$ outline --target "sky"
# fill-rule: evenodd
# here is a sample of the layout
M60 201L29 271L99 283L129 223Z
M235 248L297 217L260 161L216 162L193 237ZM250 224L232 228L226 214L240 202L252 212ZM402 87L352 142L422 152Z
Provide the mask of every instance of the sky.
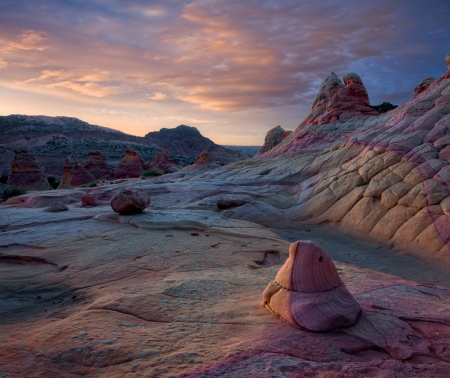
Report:
M410 100L415 86L427 76L440 77L447 69L443 59L450 49L450 0L327 0L315 1L293 0L126 0L48 0L8 1L0 0L0 115L20 114L76 117L92 124L114 128L130 134L142 136L149 132L184 124L197 127L201 133L219 144L238 145L262 145L266 131L280 124L286 130L294 130L309 112L312 101L322 81L332 71L342 78L348 72L358 73L366 86L372 105L387 101L400 105Z

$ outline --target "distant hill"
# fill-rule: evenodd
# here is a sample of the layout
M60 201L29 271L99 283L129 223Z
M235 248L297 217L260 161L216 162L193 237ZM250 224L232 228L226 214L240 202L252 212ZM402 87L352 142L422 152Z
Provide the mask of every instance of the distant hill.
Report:
M251 157L253 157L258 153L261 148L261 146L244 146L226 145L222 145L222 147L224 147L233 151L240 151Z
M145 160L151 160L156 153L166 149L174 160L183 166L190 165L198 154L181 155L175 151L183 151L178 148L170 148L170 144L166 143L164 147L157 144L152 138L134 136L109 128L89 124L76 118L65 117L32 116L20 115L12 115L8 116L0 116L0 174L8 174L10 163L13 157L13 147L27 148L34 155L46 174L60 176L62 172L63 162L69 156L83 160L87 157L88 152L92 150L102 150L110 165L116 165L125 154L125 146L131 146L139 152ZM223 164L248 158L246 155L229 150L215 144L207 138L203 137L196 128L189 128L194 130L199 134L194 138L188 139L192 145L189 150L201 152L208 148L214 152L214 158L218 163ZM174 136L174 140L181 138ZM165 130L176 130L174 129L161 129ZM195 143L200 143L196 147Z
M232 150L216 144L209 139L201 135L197 128L185 125L181 125L173 129L163 128L159 131L146 134L145 138L166 150L183 156L196 158L200 153L205 151L209 153L213 161L225 164L246 159L250 157L241 151Z

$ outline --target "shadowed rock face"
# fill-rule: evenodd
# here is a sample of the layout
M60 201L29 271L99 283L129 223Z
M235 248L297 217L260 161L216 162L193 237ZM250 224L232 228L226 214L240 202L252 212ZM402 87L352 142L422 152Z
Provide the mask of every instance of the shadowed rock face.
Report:
M171 159L167 151L162 151L162 152L155 155L150 164L150 169L153 169L162 171L165 173L172 173L178 171L181 167L175 162Z
M298 241L291 245L289 251L289 258L281 268L276 277L266 288L263 295L264 302L269 311L273 312L292 324L313 331L331 331L336 329L350 326L355 324L361 309L352 296L345 287L338 274L335 266L329 257L320 247L309 241Z
M97 150L95 151L90 151L87 158L84 163L85 168L97 179L104 177L112 176L113 170L109 167L105 155L101 151Z
M41 169L37 163L34 156L24 149L16 149L14 151L15 155L11 163L10 171L7 183L7 185L16 186L29 190L47 190L51 189L49 184Z
M114 178L116 179L131 178L135 178L140 177L142 173L145 169L145 163L143 159L138 152L136 152L133 148L127 147L125 151L126 155L120 162L114 171Z
M449 70L450 70L450 50L447 54L446 58L445 59L445 63L446 63Z
M94 182L96 180L95 176L90 173L81 162L71 158L65 160L62 176L58 189L65 189L73 187L76 187Z

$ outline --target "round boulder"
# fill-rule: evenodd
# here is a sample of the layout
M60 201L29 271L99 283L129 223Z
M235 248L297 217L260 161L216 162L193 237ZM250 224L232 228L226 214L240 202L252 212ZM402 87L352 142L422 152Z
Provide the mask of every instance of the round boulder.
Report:
M142 212L149 205L151 201L150 196L146 193L140 189L132 188L129 188L121 190L114 195L111 201L111 206L114 211L123 214L134 214Z

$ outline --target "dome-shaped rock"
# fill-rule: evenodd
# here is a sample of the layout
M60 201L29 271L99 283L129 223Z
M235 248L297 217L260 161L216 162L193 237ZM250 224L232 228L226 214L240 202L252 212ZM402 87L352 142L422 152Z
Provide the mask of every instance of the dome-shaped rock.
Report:
M429 76L429 77L423 80L415 87L414 91L414 95L416 96L425 91L429 86L435 79L431 76Z
M361 308L343 284L331 259L320 247L310 241L297 241L290 246L288 259L278 273L275 279L268 285L263 294L264 304L272 312L278 315L293 325L313 331L329 331L350 326L356 323Z
M140 189L132 188L126 188L128 189L123 189L116 193L111 200L111 206L114 211L123 214L134 214L142 212L149 205L151 201L150 196L145 192Z
M269 151L276 146L281 143L285 136L286 131L280 126L276 126L268 131L266 135L264 144L261 148L257 155L259 155Z

